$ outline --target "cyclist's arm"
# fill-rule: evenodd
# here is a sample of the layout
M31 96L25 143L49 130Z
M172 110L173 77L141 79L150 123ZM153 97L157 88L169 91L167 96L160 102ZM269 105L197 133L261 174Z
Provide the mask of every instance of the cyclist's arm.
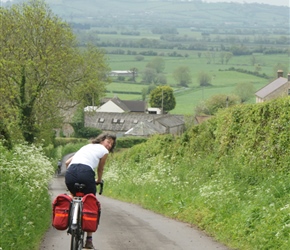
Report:
M71 158L67 159L65 163L66 167L67 169L68 167L71 162L73 157L69 157Z
M98 183L102 182L102 178L104 167L108 154L105 155L100 159L97 171L98 176L97 183Z

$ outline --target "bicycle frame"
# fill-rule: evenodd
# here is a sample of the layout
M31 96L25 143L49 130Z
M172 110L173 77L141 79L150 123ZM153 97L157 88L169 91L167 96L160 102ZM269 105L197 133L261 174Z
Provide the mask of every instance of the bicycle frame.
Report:
M82 216L81 211L82 213L82 198L84 195L81 191L81 189L84 187L80 185L80 190L76 195L73 199L70 217L70 222L69 231L71 235L71 245L70 250L82 250L84 241L84 232L82 229L82 224L81 226L82 221L81 216Z

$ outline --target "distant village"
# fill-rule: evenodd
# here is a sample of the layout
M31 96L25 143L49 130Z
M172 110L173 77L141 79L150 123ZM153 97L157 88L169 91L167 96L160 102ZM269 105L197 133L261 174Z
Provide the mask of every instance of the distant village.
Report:
M164 114L160 108L148 107L146 101L139 101L121 100L116 95L113 99L103 99L100 106L89 106L84 108L84 126L87 127L97 128L105 132L114 132L118 137L129 136L147 137L156 134L168 134L179 135L183 133L185 129L185 123L183 115ZM259 103L286 96L290 96L290 75L289 73L285 79L283 70L278 70L276 79L266 85L255 93L256 99L256 103ZM132 71L112 71L110 76L132 76ZM73 132L73 128L67 123L63 127L64 135L69 137ZM194 116L194 124L199 124L210 118L210 116Z

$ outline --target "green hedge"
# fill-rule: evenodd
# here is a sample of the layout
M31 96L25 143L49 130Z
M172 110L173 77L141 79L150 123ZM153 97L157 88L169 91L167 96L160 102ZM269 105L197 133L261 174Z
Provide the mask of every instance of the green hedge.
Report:
M64 146L71 143L71 144L82 143L88 142L88 139L82 138L65 138L59 137L55 139L54 147L63 146Z
M149 138L137 137L120 137L122 138L118 138L117 141L116 149L129 148L133 147L133 146L147 141L148 139Z

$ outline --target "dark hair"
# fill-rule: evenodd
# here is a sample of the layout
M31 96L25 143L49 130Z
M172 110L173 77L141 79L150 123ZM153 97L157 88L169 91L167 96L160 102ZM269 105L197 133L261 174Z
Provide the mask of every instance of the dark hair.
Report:
M105 140L106 139L112 139L114 141L112 146L110 150L110 152L114 152L113 151L116 145L116 135L107 133L103 133L90 141L94 144L98 144Z

